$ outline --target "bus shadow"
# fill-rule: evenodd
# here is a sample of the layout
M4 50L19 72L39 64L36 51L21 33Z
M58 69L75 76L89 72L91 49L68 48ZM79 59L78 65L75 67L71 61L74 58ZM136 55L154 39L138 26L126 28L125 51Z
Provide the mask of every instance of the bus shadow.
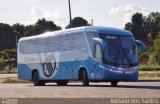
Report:
M96 87L103 88L101 87L115 88L125 88L138 89L156 89L154 90L160 89L160 86L147 86L143 85L145 86L141 85L118 85L117 87L113 87L110 85L96 85L98 84L94 85L85 86L81 85L75 85L77 84L73 85L75 84L71 85L64 86L50 85L46 85L42 87L48 86L49 88L49 86L54 87L52 86L59 87L82 87L87 88L92 87Z
M156 89L154 90L160 89L160 86L148 86L134 85L119 85L116 87L121 88L126 88L139 89Z

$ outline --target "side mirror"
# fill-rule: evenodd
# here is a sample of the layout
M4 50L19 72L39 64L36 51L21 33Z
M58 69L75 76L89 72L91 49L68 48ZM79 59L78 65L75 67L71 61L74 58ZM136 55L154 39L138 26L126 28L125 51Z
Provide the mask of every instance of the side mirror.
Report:
M106 50L106 46L104 40L103 40L99 38L92 38L93 40L101 44L102 48L102 50Z
M144 52L145 50L145 45L142 41L138 40L135 40L136 45L139 47L140 47L141 51Z
M99 61L102 62L104 61L103 56L104 56L104 52L106 49L105 43L104 40L103 40L99 38L92 38L95 44L94 45L94 52L93 57Z

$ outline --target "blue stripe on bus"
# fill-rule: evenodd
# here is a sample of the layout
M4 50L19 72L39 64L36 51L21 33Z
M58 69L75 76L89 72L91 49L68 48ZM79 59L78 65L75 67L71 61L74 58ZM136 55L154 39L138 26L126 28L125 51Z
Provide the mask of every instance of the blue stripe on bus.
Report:
M42 76L39 78L42 80L63 80L61 79L70 80L77 80L78 78L78 71L79 67L85 67L87 69L88 77L91 80L138 80L138 68L136 72L132 73L128 73L122 74L124 73L119 73L107 70L108 69L96 68L98 69L93 69L94 67L93 62L88 60L89 61L85 60L86 61L82 61L74 62L76 61L68 62L60 62L59 64L59 68L56 70L58 70L56 74L53 78L42 78ZM32 69L28 67L32 65L31 63L30 65L18 64L19 73L18 74L18 78L27 80L31 80L31 77ZM39 71L43 72L43 71L42 67L41 69L38 69L39 73L41 72ZM40 65L42 63L37 63L37 64L38 65L34 64L33 65L36 66ZM90 75L93 74L93 76ZM35 67L34 69L36 69Z

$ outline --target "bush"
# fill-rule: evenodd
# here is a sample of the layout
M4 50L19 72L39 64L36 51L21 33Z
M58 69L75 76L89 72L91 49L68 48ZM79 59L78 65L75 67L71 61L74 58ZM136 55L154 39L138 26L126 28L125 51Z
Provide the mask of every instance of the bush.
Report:
M15 69L17 65L17 56L16 49L9 49L11 50L7 49L6 50L0 51L0 65L6 67L4 66L8 66L11 71L14 67Z
M160 80L160 73L155 73L157 72L153 73L149 73L145 72L147 73L140 73L139 78L141 80Z
M139 69L141 71L160 71L160 66L140 66Z
M17 73L17 70L0 70L0 74L13 74Z
M156 38L154 42L154 45L151 47L152 51L153 58L151 59L151 63L155 65L160 65L160 32L159 34Z

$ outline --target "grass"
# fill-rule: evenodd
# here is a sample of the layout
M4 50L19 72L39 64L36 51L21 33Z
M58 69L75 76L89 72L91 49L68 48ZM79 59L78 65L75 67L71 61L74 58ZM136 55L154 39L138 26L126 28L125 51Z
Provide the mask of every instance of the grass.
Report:
M0 70L0 74L13 74L19 72L16 70Z
M160 73L149 73L145 72L147 73L140 73L139 78L139 80L160 80Z
M152 65L143 65L139 67L139 70L142 71L160 71L160 66Z

